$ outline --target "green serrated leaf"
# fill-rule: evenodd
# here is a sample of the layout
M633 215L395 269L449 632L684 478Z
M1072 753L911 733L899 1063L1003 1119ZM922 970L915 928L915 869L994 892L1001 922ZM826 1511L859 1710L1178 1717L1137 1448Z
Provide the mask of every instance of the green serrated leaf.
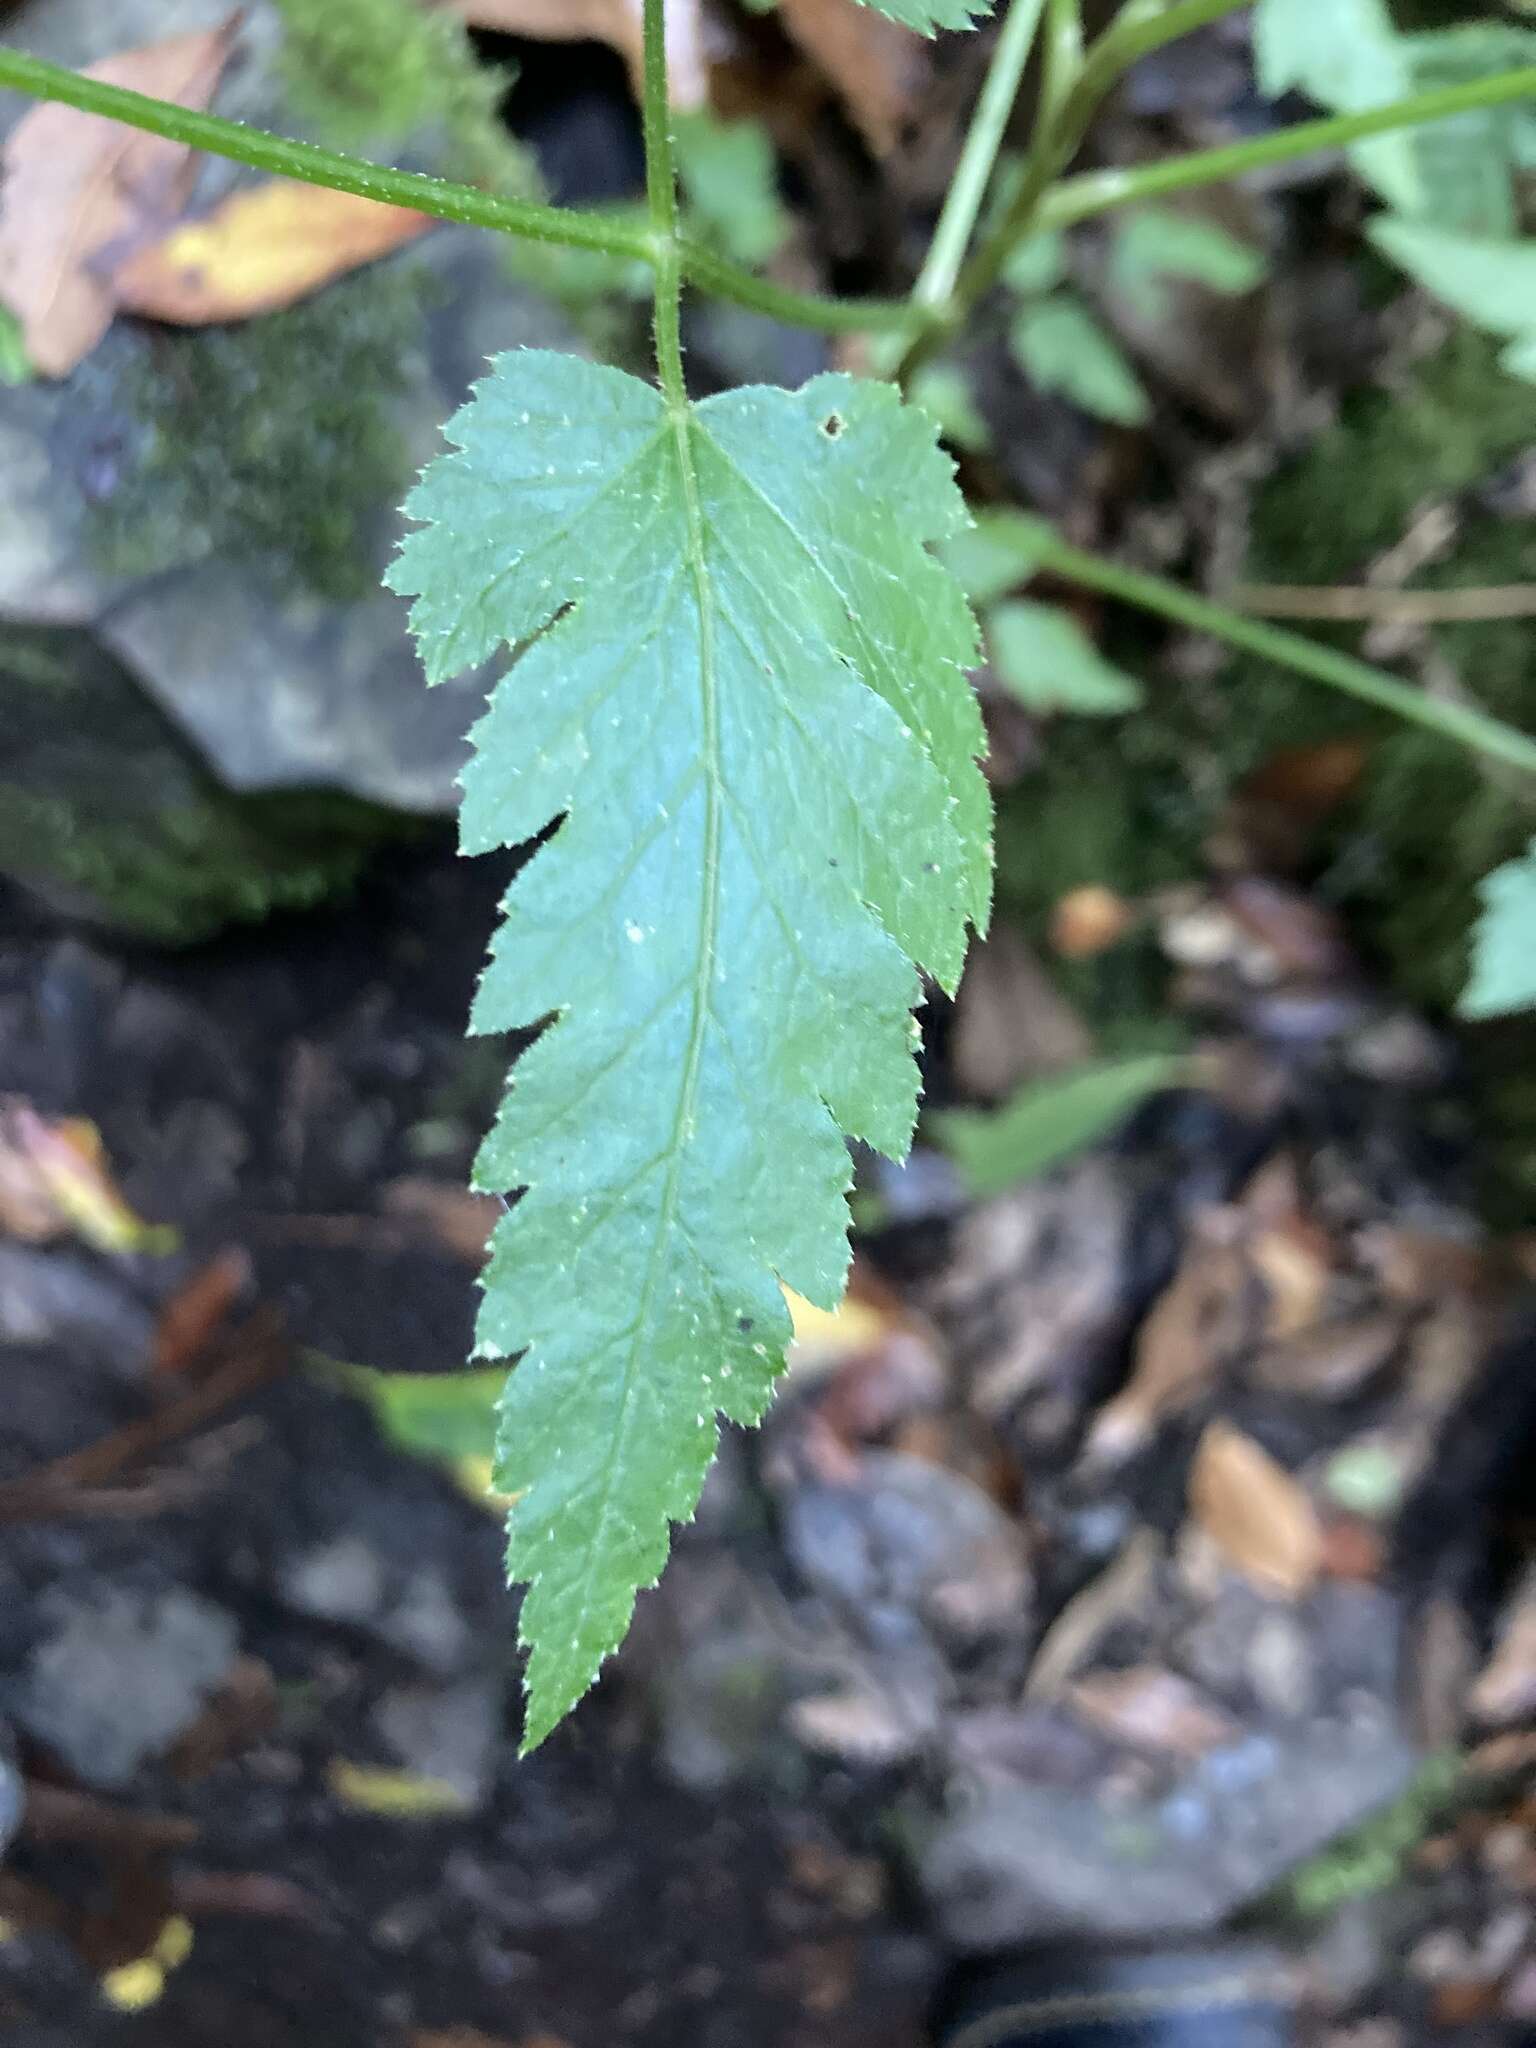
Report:
M931 36L939 30L969 30L991 13L993 0L862 0L862 4L896 22L925 36Z
M1481 1019L1536 1007L1536 842L1533 838L1524 855L1497 868L1480 883L1481 912L1472 933L1472 974L1456 1008L1467 1019Z
M692 1515L722 1415L747 1424L761 1416L791 1332L779 1282L828 1307L844 1284L849 1133L899 1156L915 1118L915 962L951 988L990 897L989 823L979 714L965 674L975 635L960 589L923 545L958 528L964 511L930 424L884 385L822 376L797 393L745 387L676 411L652 388L617 370L557 354L504 355L446 431L456 450L432 463L406 506L416 521L389 579L416 599L411 618L429 679L442 679L507 647L525 649L494 692L463 779L462 840L467 852L526 842L562 820L514 881L471 1024L487 1032L551 1021L523 1057L475 1172L482 1188L525 1191L496 1231L476 1340L483 1356L521 1356L504 1399L495 1483L519 1499L510 1519L509 1572L530 1585L522 1609L530 1746L577 1700L626 1629L636 1591L660 1574L672 1523Z
M1263 280L1268 267L1262 254L1212 221L1164 208L1142 206L1124 217L1113 240L1109 269L1113 283L1142 317L1155 321L1165 317L1168 298L1166 280L1181 277L1224 295L1241 295L1254 289Z
M986 618L985 637L993 672L1019 702L1036 712L1066 711L1086 715L1118 715L1137 708L1144 699L1140 682L1104 658L1069 614L1053 606L1017 599L997 605Z
M1091 413L1117 424L1141 425L1150 417L1150 404L1136 374L1118 346L1079 300L1066 293L1022 304L1010 327L1010 347L1021 368L1039 390L1058 393Z
M969 1193L981 1200L1041 1172L1109 1134L1148 1094L1179 1084L1189 1070L1186 1055L1162 1052L1091 1064L1027 1085L997 1112L953 1111L932 1119L937 1140L952 1159Z

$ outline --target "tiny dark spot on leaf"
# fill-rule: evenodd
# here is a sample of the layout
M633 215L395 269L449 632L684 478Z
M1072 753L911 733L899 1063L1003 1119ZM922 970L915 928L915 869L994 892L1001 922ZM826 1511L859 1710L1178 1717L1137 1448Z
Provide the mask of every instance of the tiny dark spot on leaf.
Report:
M934 874L939 872L939 865L935 862L928 862L924 864L924 872L930 874Z
M750 1332L754 1326L754 1320L751 1316L738 1316L737 1323L738 1331L744 1334Z
M821 430L829 438L836 439L841 435L844 429L844 420L840 414L832 412L821 422Z
M829 857L829 865L835 868L839 866L839 862L836 857Z

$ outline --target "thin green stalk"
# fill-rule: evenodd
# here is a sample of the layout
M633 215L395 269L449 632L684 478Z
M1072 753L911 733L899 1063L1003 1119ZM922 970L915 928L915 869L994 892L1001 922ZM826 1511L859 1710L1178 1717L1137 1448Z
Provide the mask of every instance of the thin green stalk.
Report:
M1018 186L1002 218L962 268L946 301L931 308L931 316L910 342L895 373L903 381L941 346L945 334L956 329L996 282L1011 250L1035 228L1050 188L1081 145L1097 107L1125 71L1153 50L1237 10L1246 0L1130 0L1103 35L1090 48L1064 91L1054 92L1048 84L1036 130Z
M1054 123L1064 97L1074 84L1082 68L1084 53L1084 31L1081 0L1048 0L1043 36L1043 72L1038 119L1043 124Z
M1154 613L1394 713L1502 763L1536 775L1536 738L1471 707L1432 697L1379 668L1290 631L1232 612L1171 582L1111 562L1067 544L1041 524L1036 566L1110 597Z
M682 272L689 284L791 326L831 333L903 330L914 324L912 304L905 299L837 298L799 292L742 269L707 248L684 238L678 247Z
M997 39L984 85L972 115L965 142L931 242L912 294L914 307L943 308L949 300L985 194L1046 0L1012 0Z
M1036 226L1061 228L1114 207L1221 181L1272 165L1342 147L1355 141L1463 113L1536 96L1535 65L1488 78L1435 89L1373 109L1294 124L1251 139L1140 166L1089 173L1063 181L1042 201Z
M508 233L516 236L651 262L655 258L652 232L599 215L498 196L470 186L384 166L153 98L14 51L0 49L0 87L72 106L266 172L408 208L436 218ZM684 243L676 251L683 274L714 294L795 325L832 332L901 328L913 317L904 300L838 300L781 288L709 251Z
M1128 69L1160 47L1237 10L1246 0L1147 0L1130 0L1108 29L1089 49L1075 79L1033 152L1024 177L1005 215L961 272L952 301L952 318L961 319L991 289L1016 243L1037 229L1048 189L1078 151L1100 104Z
M599 217L500 196L433 177L383 166L158 99L12 51L0 50L0 84L39 99L56 101L270 173L404 207L445 220L500 230L521 237L632 257L648 255L645 231Z
M642 113L647 202L654 273L653 325L658 381L675 415L686 413L687 399L681 348L680 309L682 274L678 234L676 174L673 157L665 37L665 0L644 0Z

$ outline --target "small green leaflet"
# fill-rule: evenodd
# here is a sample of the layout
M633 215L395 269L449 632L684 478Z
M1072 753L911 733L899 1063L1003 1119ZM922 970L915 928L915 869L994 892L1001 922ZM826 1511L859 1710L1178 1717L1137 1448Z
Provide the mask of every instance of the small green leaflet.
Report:
M1050 528L1033 516L1007 509L985 509L977 513L973 523L951 537L940 549L940 556L975 605L985 605L1011 591L1034 574L1050 542Z
M1533 838L1524 855L1497 868L1480 883L1481 912L1472 933L1472 974L1456 1008L1467 1019L1482 1019L1536 1007L1536 842Z
M1160 1052L1089 1064L1027 1085L997 1112L953 1111L931 1119L937 1140L955 1164L968 1193L983 1200L1041 1172L1106 1136L1148 1095L1179 1084L1189 1073L1189 1060L1184 1054Z
M1532 349L1536 342L1536 239L1512 242L1483 240L1394 216L1383 216L1368 225L1370 240L1423 286L1476 325L1511 339L1500 365L1513 376L1532 376Z
M931 417L942 439L965 452L984 452L991 447L990 430L975 401L968 378L959 366L942 362L920 365L908 384L908 401Z
M774 153L767 131L752 120L724 121L704 109L673 114L673 143L691 224L736 261L755 268L775 256L789 233L790 219L779 197Z
M871 9L904 26L929 37L938 29L967 30L973 28L978 20L991 12L991 0L863 0ZM744 0L751 12L767 13L776 5L776 0Z
M450 1459L489 1458L494 1448L497 1405L505 1383L505 1372L497 1367L449 1373L410 1373L347 1365L339 1369L340 1384L370 1407L383 1433L400 1448L418 1456Z
M612 367L534 350L503 356L445 431L455 450L431 463L405 508L419 522L393 566L430 681L521 648L474 733L460 822L466 852L523 844L560 822L515 878L471 1022L491 1033L549 1021L517 1068L475 1172L480 1187L523 1195L495 1232L477 1333L480 1356L519 1358L504 1394L495 1483L511 1496L509 1574L528 1583L520 1627L530 1652L525 1746L539 1741L586 1689L665 1561L671 1524L693 1514L721 1416L751 1424L763 1413L791 1331L780 1282L824 1307L838 1301L847 1265L848 1134L899 1157L915 1120L918 966L951 989L990 901L990 844L979 713L965 674L976 644L963 592L924 545L958 530L966 515L931 424L883 384L822 376L797 393L748 386L676 411L651 387Z
M1137 376L1117 344L1075 296L1063 290L1041 299L1023 302L1014 317L1009 330L1010 347L1020 367L1040 391L1058 393L1088 411L1117 424L1142 425L1150 416L1150 404Z
M1104 658L1073 619L1058 607L1017 599L998 604L985 619L985 639L994 673L1016 699L1035 712L1063 711L1102 716L1121 714L1137 708L1144 699L1140 683Z
M1222 295L1242 295L1254 289L1264 278L1267 267L1264 256L1211 220L1166 208L1143 206L1125 215L1112 241L1109 268L1111 282L1143 318L1157 322L1168 314L1167 279L1181 277Z

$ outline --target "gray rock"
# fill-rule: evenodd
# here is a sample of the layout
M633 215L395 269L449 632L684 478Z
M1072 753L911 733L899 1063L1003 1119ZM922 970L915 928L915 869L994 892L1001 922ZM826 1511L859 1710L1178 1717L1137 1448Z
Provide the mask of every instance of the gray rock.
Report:
M276 1592L287 1607L310 1618L357 1627L431 1671L446 1677L464 1670L474 1646L472 1628L441 1571L427 1564L403 1573L358 1533L344 1531L281 1561L276 1572Z
M957 1645L997 1634L1021 1634L1028 1622L1031 1583L1022 1531L978 1486L948 1468L892 1451L867 1451L859 1458L857 1478L850 1484L801 1483L791 1491L781 1511L786 1549L809 1583L827 1597L874 1621L876 1634L903 1634L902 1619Z
M50 1593L43 1608L50 1630L32 1651L9 1704L16 1723L88 1785L111 1790L127 1784L142 1763L159 1755L196 1720L207 1699L227 1675L239 1645L233 1617L206 1600L179 1589L140 1594L105 1585L93 1591Z
M204 366L271 345L272 319L192 336L170 336L152 353L141 325L123 321L68 379L0 391L0 618L87 626L124 661L230 785L242 791L330 787L419 813L451 810L467 731L486 692L486 673L428 693L405 632L405 606L376 587L400 524L394 508L410 474L440 446L440 429L493 349L573 345L569 328L554 309L508 276L496 236L444 227L359 280L332 287L312 305L340 305L391 278L418 280L417 342L400 353L399 390L379 393L379 409L399 447L398 476L372 478L378 501L355 506L360 552L356 595L346 601L306 584L300 567L285 570L233 540L211 551L206 521L189 515L157 545L154 574L124 574L102 542L116 504L145 494L164 504L164 427L143 415L144 384L165 349ZM139 0L105 11L88 0L31 0L7 18L7 42L58 62L81 66L115 49L224 20L225 0ZM276 8L262 1L246 9L236 51L214 99L218 113L293 130L274 59L281 35ZM307 496L344 512L357 495L342 447L330 483L306 481ZM211 203L243 173L213 158L200 167L195 204ZM193 416L187 427L229 446L229 420ZM0 136L26 108L18 95L0 95ZM305 449L305 463L333 459L318 451L346 438L317 433ZM285 389L272 405L303 405L304 392Z
M339 792L288 791L246 796L225 788L172 719L147 698L129 670L82 629L17 625L0 629L0 692L6 711L0 730L0 868L58 912L166 944L191 941L277 905L306 905L350 882L379 838L401 830L400 820Z
M51 1251L10 1242L0 1242L0 1346L61 1344L125 1380L137 1379L147 1366L155 1327L151 1312L112 1267L96 1263L74 1250Z
M400 1685L384 1693L373 1710L376 1727L404 1765L419 1776L450 1785L470 1810L483 1806L491 1791L505 1694L504 1681L488 1674L447 1685Z
M1252 1737L1211 1753L1174 1788L1131 1801L1039 1783L997 1782L957 1789L957 1806L918 1851L919 1881L947 1937L963 1949L982 1950L1057 1938L1132 1939L1209 1930L1258 1897L1290 1869L1402 1792L1418 1762L1410 1742L1383 1711L1362 1711L1350 1723L1320 1722L1282 1738Z

